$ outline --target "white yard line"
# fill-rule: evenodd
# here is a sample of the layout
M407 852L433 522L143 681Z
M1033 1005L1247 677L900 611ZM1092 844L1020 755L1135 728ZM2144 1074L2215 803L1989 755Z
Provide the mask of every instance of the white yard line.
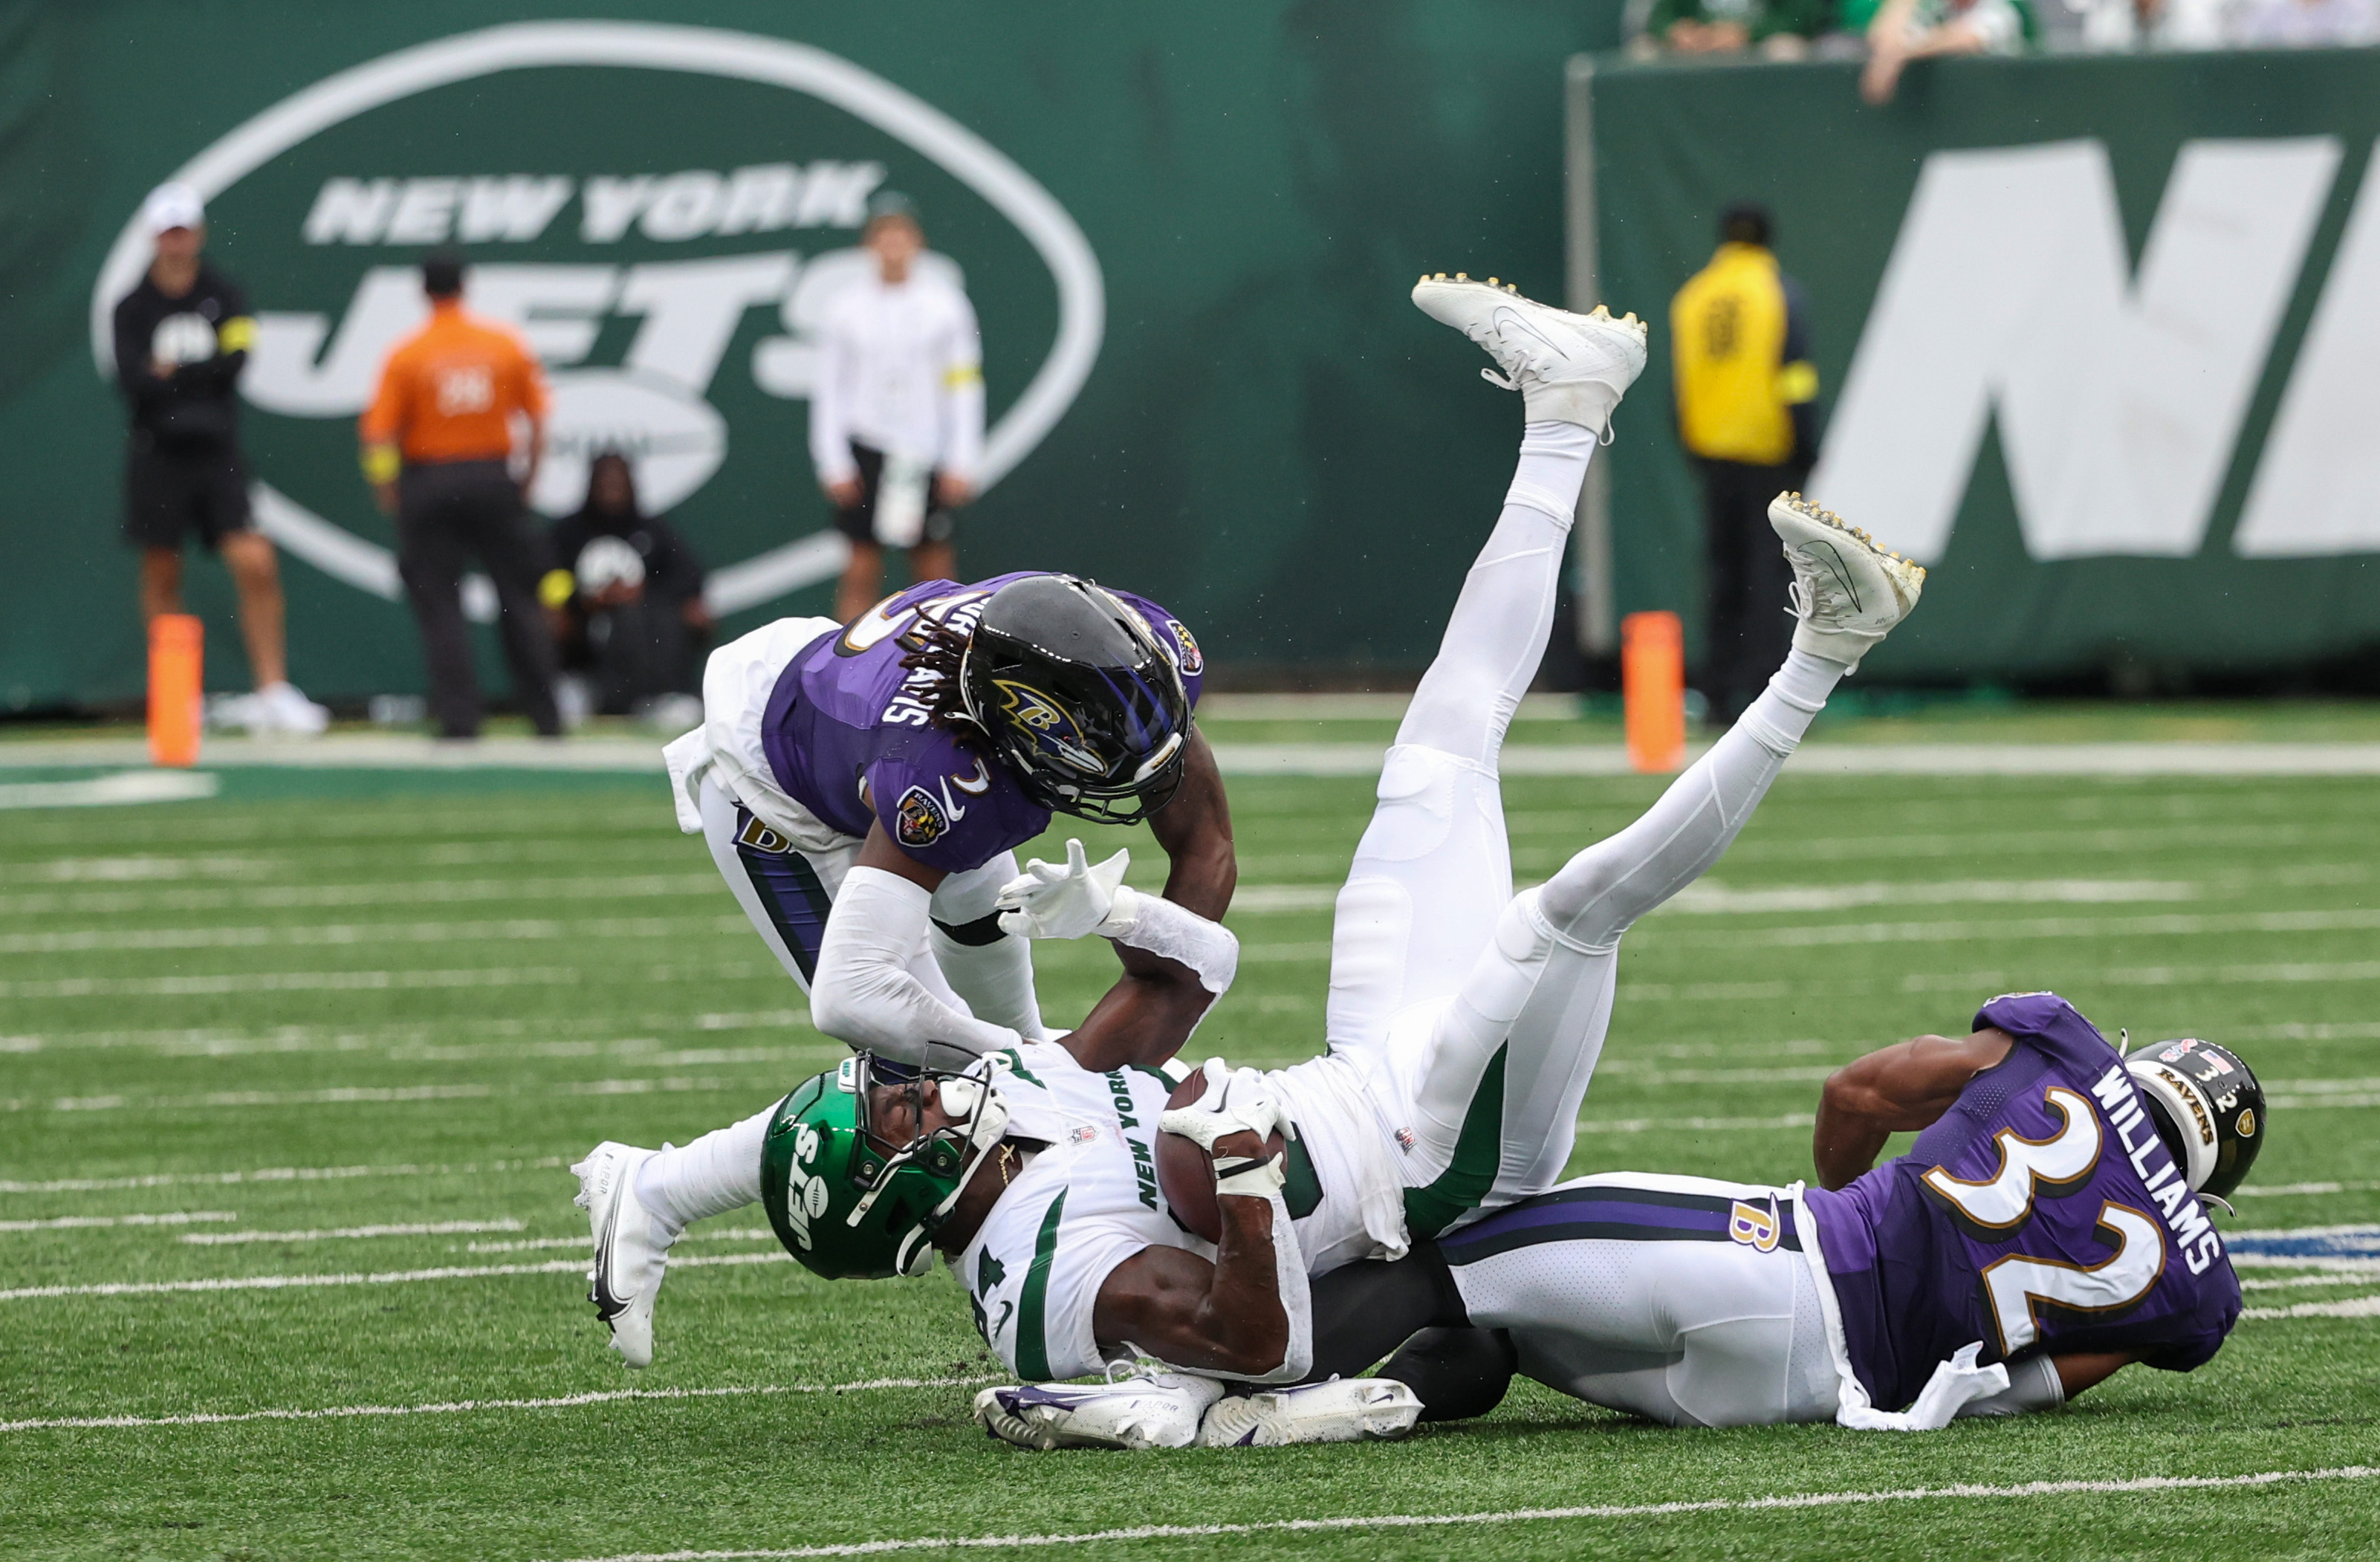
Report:
M215 796L221 788L220 777L200 771L143 769L82 780L0 784L0 810L122 805L200 800Z
M240 1108L303 1106L405 1103L490 1098L499 1095L516 1098L546 1096L610 1096L723 1091L746 1088L743 1084L710 1078L661 1077L567 1082L540 1086L508 1086L502 1090L484 1084L445 1084L397 1087L360 1086L281 1092L251 1091L216 1092L188 1096L140 1097L115 1096L56 1098L45 1104L51 1110L82 1112L141 1109ZM45 1105L16 1097L0 1101L0 1111L23 1111ZM778 1049L765 1049L752 1061L783 1061ZM723 1055L712 1052L704 1056L720 1059Z
M490 1220L459 1220L437 1222L372 1225L334 1229L188 1234L178 1239L181 1242L199 1245L220 1245L261 1242L304 1242L394 1237L519 1231L527 1229L521 1220L507 1217Z
M656 1552L624 1554L582 1562L727 1562L731 1559L828 1557L931 1549L1007 1550L1164 1539L1194 1539L1269 1533L1427 1529L1587 1520L1630 1519L1727 1511L1765 1512L1888 1503L2123 1494L2265 1486L2297 1483L2360 1481L2380 1477L2380 1467L2352 1466L2309 1471L2281 1471L2227 1476L2143 1477L2121 1480L2042 1481L2003 1485L1970 1484L1885 1490L1775 1495L1762 1497L1534 1508L1442 1515L1388 1515L1178 1525L1154 1524L1087 1532L921 1537L797 1547Z
M2361 1318L2380 1316L2380 1292L2336 1302L2304 1302L2282 1308L2251 1308L2243 1310L2242 1318L2265 1320L2307 1318Z
M55 891L10 895L0 906L0 915L26 917L78 914L99 914L241 911L510 901L570 902L596 897L608 901L628 898L717 896L722 886L715 872L661 875L562 877L373 882L370 883Z
M474 1163L370 1165L340 1167L273 1168L212 1172L171 1172L108 1178L71 1178L35 1181L0 1180L0 1193L37 1194L124 1190L181 1185L228 1185L319 1181L392 1177L471 1175L543 1171L565 1166L565 1156L547 1156Z
M214 996L267 992L462 989L509 987L580 987L595 982L664 982L692 979L744 979L779 969L774 963L749 960L636 968L614 965L592 969L502 966L456 970L346 971L215 974L170 977L79 978L42 981L0 981L0 999Z
M590 1251L591 1236L559 1237L512 1241L477 1241L466 1244L465 1251L475 1253L560 1249L574 1249L583 1252ZM771 1241L776 1240L774 1232L765 1227L752 1228L686 1230L678 1241ZM682 1259L672 1259L673 1265L686 1262Z
M1580 1133L1631 1133L1682 1130L1732 1131L1806 1129L1815 1126L1814 1113L1791 1113L1767 1117L1672 1117L1616 1120L1582 1120L1576 1127Z
M2380 928L2380 909L2358 909L2215 914L2173 914L2124 917L2052 917L1996 921L1971 919L1909 922L1800 925L1742 930L1681 932L1657 924L1655 936L1664 948L1816 947L1884 943L2176 937L2249 932L2278 934Z
M123 1296L406 1284L461 1279L586 1272L586 1259L565 1259L540 1263L443 1267L369 1274L271 1275L168 1281L125 1282L46 1286L0 1290L0 1302L80 1296ZM673 1259L671 1268L793 1262L790 1254L781 1252L724 1254Z
M237 1221L236 1213L221 1211L192 1211L116 1216L84 1216L18 1220L0 1220L0 1232L19 1232L42 1230L169 1226ZM237 1240L219 1237L206 1240Z
M700 916L582 919L529 918L476 921L149 928L91 927L0 935L0 956L93 952L120 952L226 948L302 947L539 940L648 939L739 931L749 925L743 916Z
M0 1434L33 1431L196 1426L265 1421L302 1421L566 1409L630 1401L691 1400L754 1396L834 1395L871 1391L976 1386L999 1380L990 1376L962 1377L886 1377L831 1385L754 1386L703 1388L680 1387L596 1391L546 1398L451 1401L404 1406L359 1405L307 1409L280 1409L152 1416L129 1415L32 1419L0 1423Z

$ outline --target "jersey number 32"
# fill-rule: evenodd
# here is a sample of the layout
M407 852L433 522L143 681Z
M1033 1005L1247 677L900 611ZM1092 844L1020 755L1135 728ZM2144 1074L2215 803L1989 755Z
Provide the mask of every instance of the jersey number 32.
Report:
M2116 1250L2111 1257L2091 1265L2011 1253L1983 1267L1980 1280L2006 1358L2034 1343L2040 1336L2040 1312L2045 1305L2073 1314L2113 1314L2145 1299L2163 1271L2166 1257L2164 1229L2151 1215L2113 1201L2105 1201L2095 1221L2095 1235ZM2045 1103L2063 1120L2060 1128L2042 1140L2027 1139L2006 1128L1995 1135L2000 1164L1992 1177L1977 1181L1954 1177L1939 1166L1925 1174L1923 1184L1969 1235L1992 1243L2014 1241L2031 1221L2041 1196L2058 1197L2084 1185L2098 1164L2103 1144L2103 1128L2088 1099L2071 1088L2050 1086Z

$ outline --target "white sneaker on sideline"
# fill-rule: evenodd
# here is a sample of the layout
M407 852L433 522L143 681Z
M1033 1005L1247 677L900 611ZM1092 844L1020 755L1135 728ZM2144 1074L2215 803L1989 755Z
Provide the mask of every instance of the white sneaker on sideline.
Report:
M1264 1447L1391 1439L1410 1434L1424 1406L1407 1385L1389 1378L1354 1378L1221 1399L1207 1411L1196 1440L1199 1447Z
M1922 592L1927 571L1878 545L1870 536L1794 492L1786 492L1773 500L1767 514L1795 575L1791 599L1797 621L1792 648L1856 668L1863 657L1914 608Z
M1503 373L1482 369L1483 379L1523 394L1527 420L1572 422L1607 437L1611 412L1647 362L1647 327L1632 313L1615 321L1602 306L1584 316L1523 297L1511 285L1437 273L1421 279L1411 295L1416 306L1433 318L1458 329L1494 357Z
M635 1197L637 1173L656 1152L605 1141L570 1169L581 1180L576 1205L589 1213L593 1246L589 1298L601 1320L609 1326L613 1344L630 1368L642 1369L651 1362L654 1303L665 1276L666 1253L675 1239Z
M250 728L258 733L274 733L300 736L318 736L327 729L331 714L327 708L310 700L286 680L261 687L252 697Z
M1128 1376L1096 1385L1033 1384L997 1386L980 1391L974 1402L974 1416L989 1435L1022 1447L1043 1451L1062 1447L1143 1448L1190 1447L1197 1437L1202 1418L1224 1392L1223 1385L1211 1380L1170 1373L1145 1362Z

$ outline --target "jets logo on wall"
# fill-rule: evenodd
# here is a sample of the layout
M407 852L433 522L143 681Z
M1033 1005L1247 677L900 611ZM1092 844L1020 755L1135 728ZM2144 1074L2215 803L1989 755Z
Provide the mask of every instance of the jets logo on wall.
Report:
M614 448L632 456L645 509L674 514L713 568L709 594L719 611L749 608L835 574L844 554L810 472L806 436L820 322L835 294L872 268L858 237L871 195L897 188L918 202L933 248L921 263L963 283L982 322L990 419L981 477L987 487L1020 462L1065 412L1090 369L1104 329L1098 262L1075 223L1028 174L942 112L844 58L784 39L689 27L573 20L500 26L398 51L305 88L161 175L192 183L209 201L210 258L248 286L258 327L244 379L260 525L290 551L338 579L393 600L401 594L387 527L355 472L355 428L389 350L427 318L417 262L431 247L459 247L470 260L468 306L518 331L547 366L554 406L531 503L549 516L579 507L592 455ZM103 374L112 373L111 310L149 263L150 240L134 213L110 253L91 293L92 347ZM469 596L482 618L493 608L483 581Z

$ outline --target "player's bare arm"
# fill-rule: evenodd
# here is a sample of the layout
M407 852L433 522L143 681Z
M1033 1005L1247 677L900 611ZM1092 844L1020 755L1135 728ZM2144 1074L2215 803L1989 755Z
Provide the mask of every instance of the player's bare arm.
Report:
M2004 1060L2014 1042L2006 1033L1988 1027L1960 1039L1928 1035L1875 1051L1836 1071L1825 1083L1816 1118L1813 1156L1822 1187L1838 1191L1872 1168L1892 1132L1922 1131L1939 1120L1976 1074Z
M1228 907L1236 884L1236 860L1227 795L1214 755L1203 733L1194 724L1187 735L1181 788L1169 805L1148 817L1149 829L1171 863L1163 897L1206 918L1220 920ZM1134 958L1127 953L1124 963L1130 970Z
M1099 1290L1092 1318L1101 1344L1135 1347L1174 1365L1258 1378L1281 1369L1290 1350L1290 1317L1280 1291L1274 1247L1274 1205L1262 1197L1220 1197L1221 1237L1213 1263L1180 1248L1148 1247L1113 1270ZM1219 1157L1263 1159L1265 1147L1253 1132L1220 1136L1214 1147Z

